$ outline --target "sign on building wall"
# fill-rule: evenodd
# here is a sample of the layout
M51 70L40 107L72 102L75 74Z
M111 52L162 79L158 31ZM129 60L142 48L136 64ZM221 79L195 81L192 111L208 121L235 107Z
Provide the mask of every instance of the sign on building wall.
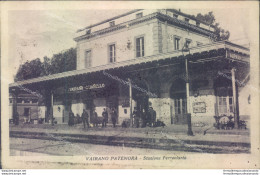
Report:
M74 92L87 90L96 89L104 88L105 86L105 84L91 84L93 85L78 86L69 88L68 91L69 92Z
M193 113L206 113L206 103L204 102L194 102L193 105Z
M237 53L231 51L227 51L227 53L226 57L232 59L244 61L249 62L249 56L247 56Z

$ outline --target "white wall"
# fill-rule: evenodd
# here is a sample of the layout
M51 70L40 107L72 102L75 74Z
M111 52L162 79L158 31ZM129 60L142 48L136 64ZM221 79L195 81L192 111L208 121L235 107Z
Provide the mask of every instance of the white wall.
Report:
M211 43L211 41L208 37L183 29L180 28L169 24L162 23L161 25L162 27L163 39L163 43L165 43L163 46L163 51L166 52L170 52L174 51L174 37L175 35L181 37L180 42L180 51L184 45L186 39L188 39L192 40L190 47L190 48L195 47L197 47L197 41L201 43L206 44ZM166 40L168 41L165 41Z
M38 109L38 114L39 118L45 118L46 108L46 106L39 106Z
M53 105L53 116L57 122L58 124L62 123L63 111L65 107L63 106L65 105ZM60 108L60 110L57 109Z
M84 108L84 104L82 103L74 103L71 105L71 109L74 114L75 118L76 117L77 113L80 117L82 113Z
M239 101L239 112L240 116L250 116L250 111L252 110L251 108L251 104L248 103L248 98L251 93L251 100L252 98L252 94L257 93L258 89L257 88L253 88L249 81L246 86L243 87L239 89L239 97L238 95Z
M194 125L198 125L198 126L203 124L210 126L211 124L212 126L215 121L214 117L215 115L215 111L216 97L213 95L202 95L204 96L193 97L195 96L190 96L190 108L192 123ZM195 102L204 102L206 107L206 112L204 113L194 113L193 106Z
M94 99L94 102L93 100L95 107L96 111L98 116L101 117L102 115L103 109L106 108L106 99L104 98L96 98L98 99Z
M212 95L209 95L205 96L200 96L196 97L190 96L190 104L192 124L195 126L200 126L204 125L211 126L215 121L214 117L215 113L215 109L216 97ZM174 116L175 112L174 111L174 100L170 98L149 98L149 100L152 104L153 109L155 110L157 115L157 119L158 119L164 122L167 126L171 125L171 116ZM205 102L206 106L206 112L204 113L194 113L193 110L193 103L195 102Z
M151 106L156 112L156 120L158 120L163 121L166 125L167 126L171 125L171 116L172 110L171 106L173 106L173 100L170 98L149 98L149 102L151 102Z
M120 125L121 125L124 119L130 119L130 107L122 107L122 105L121 101L119 101L118 112L118 117L119 115L118 122ZM134 100L132 100L132 111L134 111L134 107L136 107L136 101ZM127 112L126 114L124 111L125 109ZM128 100L129 100L129 98L125 98Z
M92 63L92 67L108 64L109 60L108 45L114 43L115 43L116 47L116 58L117 62L123 61L135 58L135 37L142 36L142 34L145 38L145 56L153 55L153 29L151 21L145 25L143 24L138 27L123 30L106 34L108 35L103 35L94 39L86 40L79 42L78 45L77 65L77 69L85 69L85 51L91 49ZM127 48L127 44L130 40L131 45L130 49Z

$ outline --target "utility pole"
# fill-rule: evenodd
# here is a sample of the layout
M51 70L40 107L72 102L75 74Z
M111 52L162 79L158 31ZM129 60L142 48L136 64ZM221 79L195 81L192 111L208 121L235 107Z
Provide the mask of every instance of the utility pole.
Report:
M191 124L191 120L190 105L189 90L189 74L188 63L188 59L186 55L185 62L185 66L186 82L186 94L187 110L187 115L186 113L187 117L188 130L187 134L190 136L193 136L192 128ZM187 43L185 43L184 47L182 49L182 53L185 58L183 51L184 52L189 52L190 55L190 50Z
M189 80L188 65L188 58L185 58L185 63L186 79L186 92L187 108L187 116L188 130L187 134L191 136L193 136L192 128L191 123L191 119L190 106L189 91Z
M239 118L238 114L237 99L237 91L235 79L235 70L236 72L235 68L233 68L231 69L232 81L232 85L233 99L234 115L234 128L238 129L239 127Z
M187 113L190 113L189 96L189 81L188 66L188 61L186 57L185 59L185 66L186 80L186 91L187 105Z
M15 125L19 125L19 116L17 110L17 105L18 91L17 89L12 89L12 93L13 99L12 97L13 109L13 121Z
M53 112L53 91L51 91L51 109L50 113L51 117L51 124L53 127L54 123Z
M128 79L129 85L129 93L130 107L130 127L133 127L133 121L132 106L132 84L130 79Z

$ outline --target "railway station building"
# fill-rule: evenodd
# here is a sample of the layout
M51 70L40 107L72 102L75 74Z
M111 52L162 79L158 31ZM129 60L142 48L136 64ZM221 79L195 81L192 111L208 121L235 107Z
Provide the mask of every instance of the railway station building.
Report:
M86 27L77 31L74 38L77 50L77 66L76 70L46 76L15 82L9 85L10 98L13 102L11 106L13 118L17 110L17 100L20 94L32 92L37 96L42 103L38 105L38 118L44 118L47 123L53 116L58 123L68 123L70 109L76 115L81 115L84 108L89 114L91 123L93 110L97 111L98 116L101 116L103 109L107 108L109 115L109 122L111 122L110 111L114 107L118 113L118 122L120 126L123 120L130 119L134 107L141 111L148 112L148 107L153 107L157 115L157 119L168 125L179 125L187 123L187 115L191 116L192 126L212 126L215 121L214 116L233 116L236 123L243 112L245 99L239 97L251 97L240 93L250 93L243 90L248 84L250 77L249 73L250 61L250 49L228 41L215 42L214 27L191 16L174 9L147 10L137 9L128 12ZM244 105L240 105L242 99Z

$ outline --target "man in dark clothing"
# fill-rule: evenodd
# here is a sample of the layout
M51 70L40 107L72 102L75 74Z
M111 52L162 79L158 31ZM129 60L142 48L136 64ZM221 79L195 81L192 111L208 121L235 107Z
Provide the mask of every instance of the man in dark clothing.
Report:
M69 118L68 125L70 126L74 125L74 115L72 111L70 110L69 114Z
M19 113L17 111L16 114L14 118L14 121L13 121L15 125L19 125Z
M108 120L108 111L107 113L106 108L104 108L104 111L102 113L103 120L102 123L102 127L106 127Z
M87 126L89 129L89 124L88 119L89 121L89 116L86 110L84 108L83 111L81 118L82 116L83 125L85 129L86 125L85 127L86 124L87 122Z
M114 128L116 126L117 114L116 110L113 108L111 114L111 115L113 126Z
M147 117L147 115L145 109L143 109L141 113L141 127L146 127Z
M150 123L152 124L150 125L154 127L156 123L156 111L152 109L154 108L150 107L149 110L150 115L151 119L151 121Z
M151 107L149 107L148 111L147 122L150 127L152 127L152 117L153 113Z
M98 116L96 110L94 109L93 113L94 123L94 127L98 127L98 122L99 124L98 120Z
M140 114L138 111L136 107L135 107L133 112L134 124L135 127L139 128L139 124Z

